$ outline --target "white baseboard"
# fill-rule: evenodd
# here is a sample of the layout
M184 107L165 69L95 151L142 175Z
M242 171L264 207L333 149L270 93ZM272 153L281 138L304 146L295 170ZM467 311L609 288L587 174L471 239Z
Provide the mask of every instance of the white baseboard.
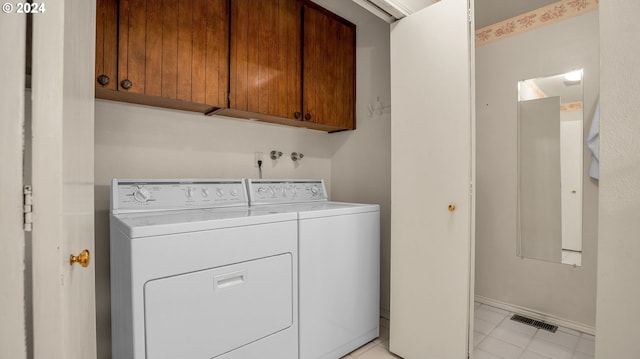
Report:
M523 307L492 299L476 295L474 301L501 309L548 323L590 334L595 336L595 327L558 317L557 316Z

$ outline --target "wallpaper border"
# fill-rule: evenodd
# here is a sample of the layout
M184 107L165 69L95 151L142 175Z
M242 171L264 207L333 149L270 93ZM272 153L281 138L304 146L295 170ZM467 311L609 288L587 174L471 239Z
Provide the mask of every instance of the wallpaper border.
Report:
M488 26L481 28L476 31L476 47L484 45L492 42L528 31L563 20L590 12L598 9L599 4L599 0L562 0L557 2Z

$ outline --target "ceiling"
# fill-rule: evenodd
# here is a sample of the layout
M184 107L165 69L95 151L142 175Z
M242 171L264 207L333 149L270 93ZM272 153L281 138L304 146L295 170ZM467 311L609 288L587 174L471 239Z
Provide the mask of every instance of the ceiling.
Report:
M557 0L475 0L475 27L478 29L507 19L547 5L559 1Z
M491 25L510 18L553 3L560 0L475 0L475 21L476 29ZM373 18L370 14L365 11L358 5L352 1L338 0L312 0L315 2L333 12L347 19L357 25L369 21ZM418 9L422 6L427 6L441 0L401 0L402 4L411 5L413 9Z

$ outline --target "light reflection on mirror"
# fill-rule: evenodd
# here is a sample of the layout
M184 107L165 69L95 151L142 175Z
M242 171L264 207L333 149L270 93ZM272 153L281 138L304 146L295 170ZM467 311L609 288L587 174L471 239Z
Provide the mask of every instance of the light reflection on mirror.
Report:
M583 166L583 70L579 69L556 75L525 80L518 82L518 231L517 256L556 262L578 266L582 265L582 188Z

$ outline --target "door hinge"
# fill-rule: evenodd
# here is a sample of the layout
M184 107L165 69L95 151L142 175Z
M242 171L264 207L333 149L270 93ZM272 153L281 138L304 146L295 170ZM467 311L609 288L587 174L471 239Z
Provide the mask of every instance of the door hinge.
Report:
M23 202L23 210L24 220L23 227L24 231L28 232L32 231L32 225L33 221L32 216L32 187L29 185L25 185L23 188L24 199Z
M468 22L471 23L472 21L472 12L471 8L468 8Z

